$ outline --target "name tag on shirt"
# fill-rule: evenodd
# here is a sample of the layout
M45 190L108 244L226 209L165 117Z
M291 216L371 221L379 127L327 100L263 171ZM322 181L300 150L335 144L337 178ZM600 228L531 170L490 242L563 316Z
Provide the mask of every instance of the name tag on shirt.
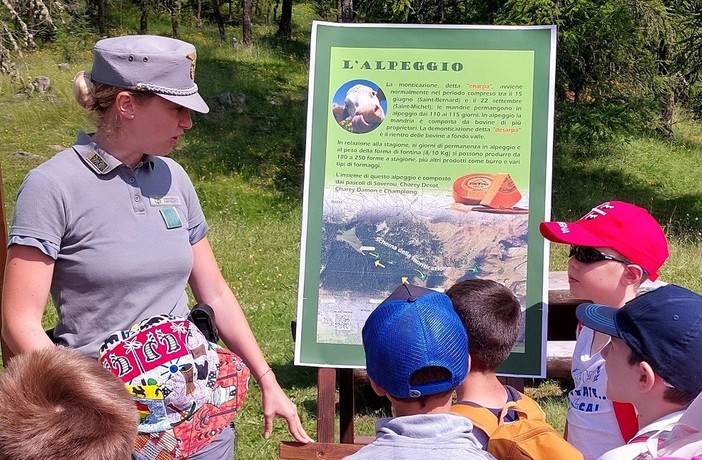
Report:
M150 196L149 198L151 206L178 206L181 204L180 197L176 196Z

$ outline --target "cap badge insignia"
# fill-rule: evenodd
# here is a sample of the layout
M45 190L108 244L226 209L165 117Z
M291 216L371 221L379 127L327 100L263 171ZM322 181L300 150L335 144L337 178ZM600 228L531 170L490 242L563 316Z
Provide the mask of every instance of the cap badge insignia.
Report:
M194 81L196 66L196 53L191 53L186 56L187 58L188 59L192 61L191 63L190 74L190 79Z

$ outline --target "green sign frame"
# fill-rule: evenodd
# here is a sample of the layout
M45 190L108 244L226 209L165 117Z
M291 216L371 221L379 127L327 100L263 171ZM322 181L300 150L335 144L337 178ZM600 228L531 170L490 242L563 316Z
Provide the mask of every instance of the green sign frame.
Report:
M322 367L365 367L360 335L363 322L372 309L402 281L441 290L464 278L489 278L511 287L520 300L524 313L519 342L498 371L504 376L545 377L548 260L548 246L538 232L538 224L550 216L556 34L556 26L385 25L314 22L312 30L300 275L298 298L295 364Z

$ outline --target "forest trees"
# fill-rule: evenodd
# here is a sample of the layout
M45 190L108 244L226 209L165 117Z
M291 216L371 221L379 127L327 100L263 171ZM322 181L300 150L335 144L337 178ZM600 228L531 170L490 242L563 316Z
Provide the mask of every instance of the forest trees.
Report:
M13 76L19 77L16 63L17 57L21 58L24 50L34 49L36 45L36 39L42 37L49 37L53 35L56 29L53 17L64 8L60 3L52 2L46 3L42 0L0 0L0 72Z
M618 128L654 129L666 136L671 136L674 109L679 102L693 103L697 113L702 117L702 85L700 77L702 66L702 3L698 0L385 0L306 0L314 3L328 20L367 22L455 24L554 24L558 27L557 80L557 132L584 144L609 138ZM71 18L86 18L100 35L108 35L110 0L13 0L0 0L0 73L18 76L17 62L25 51L53 38L58 27L70 23ZM177 36L180 15L194 14L198 23L209 18L217 24L221 39L225 40L227 21L242 27L243 42L251 43L253 22L257 20L278 20L277 36L289 40L292 34L293 0L132 0L141 13L137 30L148 34L148 14L170 14L173 35ZM228 18L221 12L228 5Z
M109 35L110 7L115 7L110 0L0 0L0 73L19 78L18 63L22 61L24 51L35 49L40 44L53 39L59 27L85 27L85 23L100 36ZM209 0L131 0L140 13L138 19L132 27L143 34L149 33L149 17L166 14L170 20L172 36L178 37L181 18L183 14L192 14L199 25L205 17L217 25L221 39L225 41L227 21L242 28L243 41L250 44L252 37L252 24L255 19L270 21L272 11L274 17L280 5L281 0ZM282 16L280 22L283 38L290 38L291 31L293 0L283 0ZM229 19L225 18L221 10L229 7ZM233 13L236 8L238 14L234 18Z
M557 64L557 133L584 144L608 140L617 130L654 129L666 136L672 136L672 115L677 102L698 98L697 107L702 107L702 89L699 72L702 67L702 3L697 0L390 0L383 2L371 0L353 0L354 19L359 22L383 22L528 25L553 24L558 25Z

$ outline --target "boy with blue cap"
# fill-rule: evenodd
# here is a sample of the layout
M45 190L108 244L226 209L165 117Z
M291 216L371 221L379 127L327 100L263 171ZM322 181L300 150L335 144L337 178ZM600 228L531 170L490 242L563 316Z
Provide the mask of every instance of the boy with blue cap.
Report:
M627 444L609 451L601 456L599 460L621 460L634 459L647 450L646 440L655 433L672 429L670 425L678 421L687 407L702 391L702 296L685 288L675 285L667 285L633 299L619 309L597 304L581 304L576 311L577 318L586 326L608 335L612 338L602 351L608 376L606 395L610 400L633 403L638 415L640 429ZM666 437L659 434L658 439L662 441Z
M473 425L467 418L450 414L453 391L466 377L468 370L468 339L464 328L449 299L445 294L408 284L401 285L370 314L362 330L363 344L366 356L366 367L371 386L378 395L387 397L391 402L394 416L381 419L376 422L376 440L346 459L400 458L409 460L414 459L440 458L444 460L459 459L494 459L491 455L482 450L472 431Z

